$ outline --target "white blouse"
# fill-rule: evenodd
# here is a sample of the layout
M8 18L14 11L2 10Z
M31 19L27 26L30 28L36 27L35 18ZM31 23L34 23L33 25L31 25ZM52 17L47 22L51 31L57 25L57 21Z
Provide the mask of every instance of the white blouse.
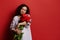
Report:
M24 33L22 39L23 40L32 40L31 32L30 27L31 24L29 21L25 26L23 30L21 31ZM10 28L11 30L15 30L16 25L17 25L19 20L21 20L17 17L19 16L14 16L14 17L11 23ZM33 19L29 20L31 21Z

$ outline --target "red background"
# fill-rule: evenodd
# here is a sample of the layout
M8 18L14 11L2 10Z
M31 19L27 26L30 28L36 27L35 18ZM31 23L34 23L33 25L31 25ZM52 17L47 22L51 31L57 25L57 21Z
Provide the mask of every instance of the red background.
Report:
M23 3L27 4L29 6L32 19L32 23L31 27L33 40L60 40L60 1L58 0L0 0L0 40L12 40L12 37L9 30L9 26L11 21L14 14L15 9L19 6L18 5L22 4Z

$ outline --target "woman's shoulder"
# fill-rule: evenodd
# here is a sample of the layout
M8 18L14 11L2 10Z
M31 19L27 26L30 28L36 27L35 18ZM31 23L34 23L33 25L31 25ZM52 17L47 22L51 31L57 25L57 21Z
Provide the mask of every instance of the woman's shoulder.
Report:
M14 16L13 19L18 19L18 16Z

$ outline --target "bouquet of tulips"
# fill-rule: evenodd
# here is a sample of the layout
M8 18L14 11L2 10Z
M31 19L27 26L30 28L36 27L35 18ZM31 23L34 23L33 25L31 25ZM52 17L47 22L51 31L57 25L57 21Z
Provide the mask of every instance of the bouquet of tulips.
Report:
M23 14L20 19L21 22L25 22L23 21L29 22L30 20L30 15L26 14ZM18 35L19 34L15 34L14 39L17 40L21 40L22 37L24 33L21 33ZM19 30L23 30L24 26L25 25L20 25L19 28Z

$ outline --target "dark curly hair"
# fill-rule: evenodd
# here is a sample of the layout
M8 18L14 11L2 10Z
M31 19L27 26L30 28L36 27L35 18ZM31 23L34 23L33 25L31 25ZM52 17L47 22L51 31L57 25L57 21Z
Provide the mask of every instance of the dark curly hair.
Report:
M30 10L28 6L26 4L22 4L18 6L16 10L16 15L20 15L21 16L20 10L21 12L22 7L27 7L27 9L26 14L30 14Z

